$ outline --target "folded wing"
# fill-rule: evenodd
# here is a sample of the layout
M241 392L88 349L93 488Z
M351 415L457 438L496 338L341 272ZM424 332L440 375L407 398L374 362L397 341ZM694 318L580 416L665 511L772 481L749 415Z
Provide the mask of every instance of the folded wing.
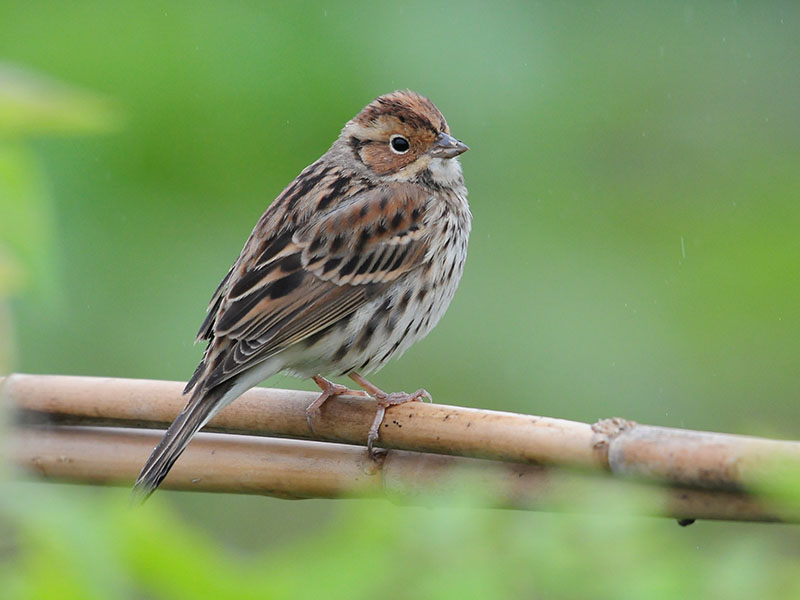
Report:
M280 230L271 232L256 229L233 267L218 288L198 337L210 340L205 356L186 388L197 394L209 389L254 366L260 362L344 319L405 274L424 263L429 247L425 221L431 193L414 184L393 183L357 193L310 222L293 226L291 219L285 219ZM271 220L262 218L261 225L267 227Z

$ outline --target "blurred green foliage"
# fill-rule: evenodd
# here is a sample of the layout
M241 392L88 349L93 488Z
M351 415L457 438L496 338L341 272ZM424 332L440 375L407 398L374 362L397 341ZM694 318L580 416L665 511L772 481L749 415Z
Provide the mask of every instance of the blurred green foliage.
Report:
M793 534L763 525L703 523L685 530L665 520L619 516L585 516L476 509L461 497L438 499L447 503L424 508L405 508L378 501L343 500L335 523L277 546L244 554L213 540L190 520L179 519L158 496L141 509L130 510L125 491L77 489L70 486L16 483L2 486L0 513L16 520L15 536L3 540L0 551L17 556L13 565L0 563L0 580L5 598L56 598L63 599L148 598L179 599L214 598L398 598L589 598L598 600L696 598L794 598L800 596L800 580L797 575L798 548ZM592 510L593 502L608 502L619 507L620 516L636 502L613 493L602 498L582 498L567 503L569 511ZM313 509L314 502L301 502L300 510Z
M376 95L407 86L430 96L446 114L453 132L473 149L462 158L475 220L465 280L445 320L431 336L375 378L384 389L428 388L438 401L588 420L615 415L655 424L799 438L800 231L800 6L791 2L731 3L546 2L276 3L5 2L0 5L0 341L0 368L33 372L186 379L201 354L190 346L207 300L264 208L293 177L326 149L346 120ZM800 537L793 527L700 523L686 530L656 519L591 518L455 509L407 509L380 503L292 503L268 499L159 492L144 511L127 512L117 492L4 482L0 482L0 589L3 597L365 597L514 597L629 598L799 596ZM277 376L271 385L312 386Z

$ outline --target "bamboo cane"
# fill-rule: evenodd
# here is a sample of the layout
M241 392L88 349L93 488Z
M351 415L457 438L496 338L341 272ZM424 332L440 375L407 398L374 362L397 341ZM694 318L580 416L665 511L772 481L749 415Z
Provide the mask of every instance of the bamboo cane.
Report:
M577 505L575 500L606 492L608 488L621 489L628 497L636 493L638 501L629 506L639 515L667 516L679 519L716 519L750 521L800 521L800 511L779 513L764 502L744 493L683 488L657 489L644 484L538 466L402 451L391 451L377 464L359 447L332 443L200 433L162 483L165 489L256 494L288 499L370 497L411 504L434 504L448 499L465 486L479 506L534 510L590 510L601 514L619 512L612 504ZM86 483L98 485L129 485L160 436L157 431L67 426L47 428L35 427L16 428L9 441L13 463L46 480Z
M800 442L772 440L747 436L647 426L620 419L606 419L593 425L553 418L416 402L390 408L380 432L380 445L389 448L534 464L544 464L604 470L623 476L635 475L674 484L724 489L740 489L759 477L763 468L779 461L800 469ZM20 413L20 418L65 423L119 425L129 427L167 427L184 405L181 382L86 377L14 374L6 378L1 390L8 404ZM334 397L326 403L312 433L307 426L305 409L316 396L314 392L253 388L211 420L206 431L335 441L363 445L375 411L373 401L359 397Z
M741 492L779 463L800 473L800 443L752 437L647 426L620 419L607 419L592 425L558 419L434 404L411 403L389 409L380 434L381 445L392 449L382 469L380 489L407 490L399 496L414 496L436 485L425 473L463 469L464 465L443 455L489 459L518 465L481 463L480 474L498 489L497 505L512 506L520 490L509 482L522 473L528 485L520 494L527 506L538 493L551 498L553 474L540 465L577 468L584 472L601 472L674 486L667 504L652 513L712 518L756 520L797 519L792 510L778 513ZM98 483L132 480L161 433L101 428L97 426L140 428L166 427L185 404L180 382L14 374L0 383L2 397L15 413L10 449L17 463L46 477ZM337 445L336 459L322 460L319 453L332 452L328 446L317 442L294 445L229 435L214 442L214 454L228 456L228 462L192 459L209 441L195 440L167 478L166 487L269 494L284 497L336 497L357 493L375 494L374 473L367 478L341 466L375 472L376 464L366 459L363 449ZM304 412L316 393L258 388L246 393L211 421L205 430L235 434L317 439L363 445L375 411L373 401L359 397L337 397L327 402L311 433ZM254 480L236 474L257 472L262 474ZM401 471L386 466L400 463L408 465ZM309 480L323 487L309 490ZM418 481L407 475L416 469ZM533 506L548 505L544 499Z

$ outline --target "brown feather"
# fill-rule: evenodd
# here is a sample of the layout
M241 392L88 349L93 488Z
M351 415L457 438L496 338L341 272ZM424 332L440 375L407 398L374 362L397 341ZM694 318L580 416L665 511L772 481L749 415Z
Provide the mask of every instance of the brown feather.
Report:
M204 367L193 383L202 380L203 389L212 388L286 348L323 330L350 314L376 295L390 282L421 264L428 247L422 227L430 194L415 184L391 183L367 191L342 201L325 215L297 230L291 238L286 233L293 231L284 227L282 233L267 235L263 230L270 222L271 206L254 231L232 271L237 277L227 276L212 302L212 310L200 332L213 336L203 361ZM307 194L313 198L336 184L323 176ZM255 243L264 239L271 240L271 244ZM333 262L335 267L326 269Z

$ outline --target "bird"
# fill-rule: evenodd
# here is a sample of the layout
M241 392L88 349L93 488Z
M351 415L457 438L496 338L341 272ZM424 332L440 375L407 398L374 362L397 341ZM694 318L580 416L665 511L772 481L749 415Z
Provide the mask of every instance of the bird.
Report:
M355 392L326 378L348 376L377 402L377 413L366 442L371 453L387 407L430 397L427 391L386 393L364 378L426 336L443 316L457 290L464 268L472 219L459 156L470 148L452 135L445 117L430 99L412 90L400 90L375 98L347 123L329 149L295 178L263 213L230 270L215 290L195 341L207 343L202 359L183 391L188 401L158 443L134 483L132 498L142 502L155 491L192 438L212 417L248 389L279 372L313 380L322 391L306 412L310 430L328 398Z

